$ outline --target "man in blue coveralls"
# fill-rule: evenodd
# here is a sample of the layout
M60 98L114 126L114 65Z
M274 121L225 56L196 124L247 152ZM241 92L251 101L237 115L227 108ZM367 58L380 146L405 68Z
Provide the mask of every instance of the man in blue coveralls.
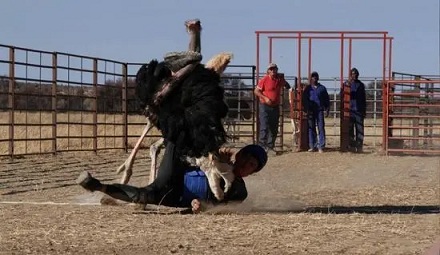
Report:
M359 79L359 71L355 68L351 68L349 83L350 87L350 127L349 129L350 149L356 152L363 152L364 128L364 119L366 115L366 96L365 85Z
M312 72L310 80L310 84L305 87L302 100L303 104L303 109L307 114L308 125L308 129L309 153L318 150L321 154L326 144L325 130L325 126L324 117L328 117L330 103L329 96L325 86L319 83L319 74L316 72ZM316 125L318 128L318 135L316 129Z

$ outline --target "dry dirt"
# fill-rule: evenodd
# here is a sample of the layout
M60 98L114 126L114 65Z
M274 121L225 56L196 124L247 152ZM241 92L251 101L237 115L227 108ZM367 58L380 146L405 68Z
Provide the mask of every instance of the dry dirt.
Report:
M134 205L106 206L96 205L100 198L100 194L88 193L73 183L76 177L82 170L87 170L105 182L116 182L120 177L114 172L127 155L115 152L102 152L97 155L86 153L68 153L55 156L31 156L12 160L3 158L0 162L0 254L421 254L429 248L440 235L439 214L440 196L440 161L438 157L395 156L383 156L371 151L361 154L340 153L336 151L330 151L322 154L302 152L298 153L288 152L270 159L265 170L246 179L250 196L243 204L217 208L198 215L185 215L171 208L151 207L149 211L138 211ZM146 157L148 151L141 151L135 165L135 172L131 184L142 185L147 183L149 163Z

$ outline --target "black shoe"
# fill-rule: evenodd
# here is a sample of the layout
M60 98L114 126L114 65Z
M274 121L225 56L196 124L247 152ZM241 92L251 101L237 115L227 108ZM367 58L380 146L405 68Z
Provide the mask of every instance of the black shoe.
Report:
M95 191L100 190L102 187L102 185L99 180L96 179L92 177L90 173L86 171L83 171L78 177L76 180L76 183L81 186L85 189L92 192Z
M267 152L266 152L268 156L277 156L278 154L275 150L271 149L268 149Z

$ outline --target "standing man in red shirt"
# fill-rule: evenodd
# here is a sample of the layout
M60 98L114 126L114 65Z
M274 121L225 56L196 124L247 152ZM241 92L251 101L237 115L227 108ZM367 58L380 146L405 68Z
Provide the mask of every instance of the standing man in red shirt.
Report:
M278 132L280 110L281 98L281 89L284 87L289 90L290 86L282 76L278 74L278 68L276 64L272 63L268 66L267 73L258 83L253 93L259 98L259 139L258 143L267 150L269 154L276 155L274 150L275 142Z

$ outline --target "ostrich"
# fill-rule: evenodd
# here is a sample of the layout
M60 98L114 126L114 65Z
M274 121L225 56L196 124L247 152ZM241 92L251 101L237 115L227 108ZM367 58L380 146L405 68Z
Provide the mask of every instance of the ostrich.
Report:
M228 107L223 100L223 88L219 86L221 75L231 60L233 54L227 53L220 53L207 62L204 66L197 62L189 63L175 72L169 70L163 62L152 61L147 65L141 67L136 77L137 87L136 91L144 105L147 124L126 161L117 169L117 173L123 173L120 183L127 184L132 174L132 167L137 153L143 140L153 126L162 131L163 137L153 144L150 148L151 165L150 176L150 183L156 178L157 158L159 151L166 138L176 143L183 155L188 155L188 161L198 166L205 171L211 190L218 200L222 200L230 187L235 177L232 172L232 166L220 161L217 156L218 149L226 142L226 133L223 128L222 119L226 117ZM224 191L220 185L221 177L226 182ZM199 129L199 132L194 132L188 129ZM201 133L209 135L202 137L198 137Z

